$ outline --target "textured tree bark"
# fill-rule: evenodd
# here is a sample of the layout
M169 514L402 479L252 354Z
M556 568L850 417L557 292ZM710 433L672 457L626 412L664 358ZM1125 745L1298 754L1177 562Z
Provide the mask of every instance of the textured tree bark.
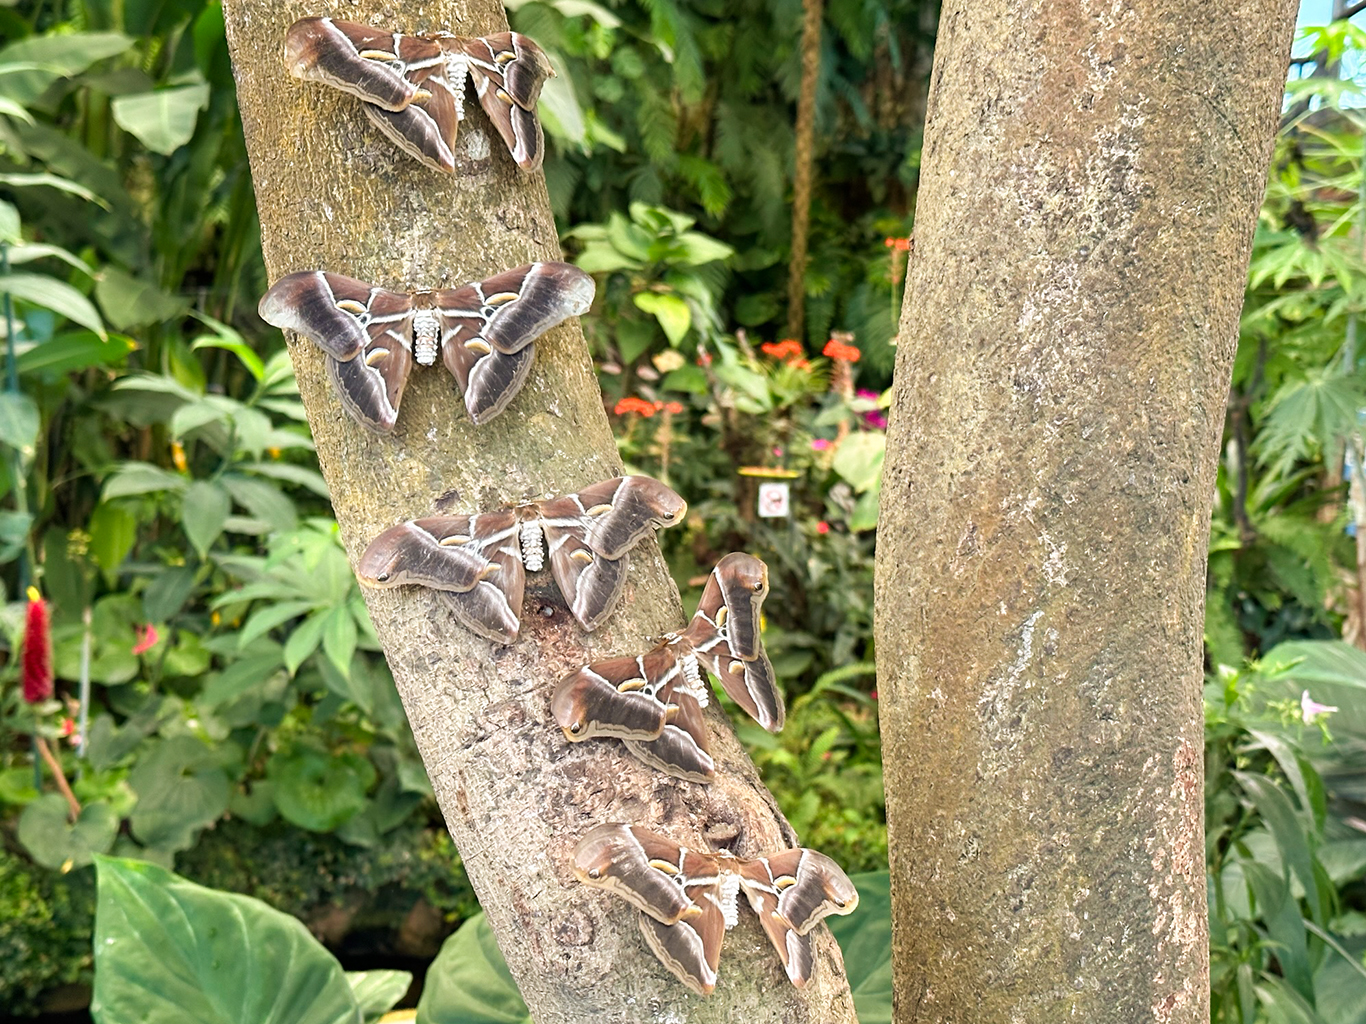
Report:
M585 635L571 619L545 573L529 579L521 640L498 648L461 629L433 594L414 588L367 593L367 602L447 823L526 1003L539 1022L655 1020L682 1010L693 1021L853 1021L852 1005L837 946L822 928L815 977L805 993L792 989L752 914L726 940L718 992L707 1002L693 996L659 966L638 933L635 912L623 902L577 885L568 866L573 845L592 826L607 820L649 824L704 849L703 833L735 836L730 848L744 854L789 845L794 837L716 707L708 713L721 777L710 788L672 780L632 760L615 741L567 745L548 714L553 684L587 660L640 650L647 637L681 626L679 596L652 541L636 548L622 606L596 634ZM429 170L397 151L366 119L354 97L288 77L281 57L284 31L296 18L319 11L301 2L227 0L225 15L270 275L320 267L399 288L452 286L534 260L561 256L542 176L522 176L472 98L460 133L453 177ZM393 436L373 436L346 417L326 382L321 353L310 343L289 339L302 394L347 550L354 559L373 536L397 521L435 511L475 511L550 492L565 493L622 471L580 329L571 323L538 342L536 366L520 395L499 419L475 431L445 371L415 369ZM419 32L446 29L470 36L506 29L505 13L495 0L416 3L397 8L360 0L331 6L333 16Z
M901 1022L1204 1022L1208 1016L1208 965L1203 848L1201 654L1206 553L1216 462L1250 246L1282 96L1294 0L1125 0L1120 3L952 0L941 13L882 497L876 588L876 633L893 885L895 1019Z
M816 94L819 83L823 0L803 0L803 28L801 42L801 75L797 116L795 127L794 170L791 255L789 263L787 336L799 339L804 338L805 318L805 274L807 269L810 214L815 143L814 128Z

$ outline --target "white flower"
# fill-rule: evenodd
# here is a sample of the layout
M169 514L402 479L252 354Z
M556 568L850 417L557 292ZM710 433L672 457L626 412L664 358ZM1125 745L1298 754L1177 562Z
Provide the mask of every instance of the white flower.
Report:
M1313 724L1319 715L1326 715L1339 711L1339 707L1322 704L1312 700L1307 689L1302 692L1301 703L1302 720L1306 724Z

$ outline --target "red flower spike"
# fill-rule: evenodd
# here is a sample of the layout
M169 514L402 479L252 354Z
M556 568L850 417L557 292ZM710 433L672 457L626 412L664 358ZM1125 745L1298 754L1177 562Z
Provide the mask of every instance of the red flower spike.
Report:
M24 700L30 703L38 703L53 697L53 673L49 618L47 606L36 588L30 587L28 591L29 604L27 610L23 640L22 663L22 683Z
M646 400L633 396L620 399L614 408L614 413L618 415L630 413L636 413L645 417L652 417L656 410L655 404Z

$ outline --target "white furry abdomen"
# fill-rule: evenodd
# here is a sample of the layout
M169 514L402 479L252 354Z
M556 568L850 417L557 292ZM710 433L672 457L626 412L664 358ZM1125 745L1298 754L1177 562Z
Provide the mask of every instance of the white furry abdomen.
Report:
M522 523L520 534L523 561L526 569L533 572L540 571L544 565L543 533L539 520L532 519Z
M440 332L440 322L433 311L425 309L416 312L413 321L414 345L414 359L419 365L430 366L434 364L437 355Z

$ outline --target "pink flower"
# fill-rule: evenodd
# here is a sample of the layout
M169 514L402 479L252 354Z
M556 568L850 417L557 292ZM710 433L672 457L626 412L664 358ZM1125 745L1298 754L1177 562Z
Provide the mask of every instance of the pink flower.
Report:
M816 529L818 534L824 535L829 533L831 528L829 523L825 521L819 521L816 525Z
M1306 724L1313 724L1320 715L1327 715L1339 711L1338 707L1325 705L1312 700L1307 689L1302 692L1301 703L1302 720Z
M833 442L827 439L821 438L814 438L811 442L811 448L816 451L823 451L832 447Z
M131 654L140 655L152 649L159 641L159 636L153 624L135 627L136 641Z
M781 458L784 453L783 448L775 446L772 450L772 454L776 457Z

